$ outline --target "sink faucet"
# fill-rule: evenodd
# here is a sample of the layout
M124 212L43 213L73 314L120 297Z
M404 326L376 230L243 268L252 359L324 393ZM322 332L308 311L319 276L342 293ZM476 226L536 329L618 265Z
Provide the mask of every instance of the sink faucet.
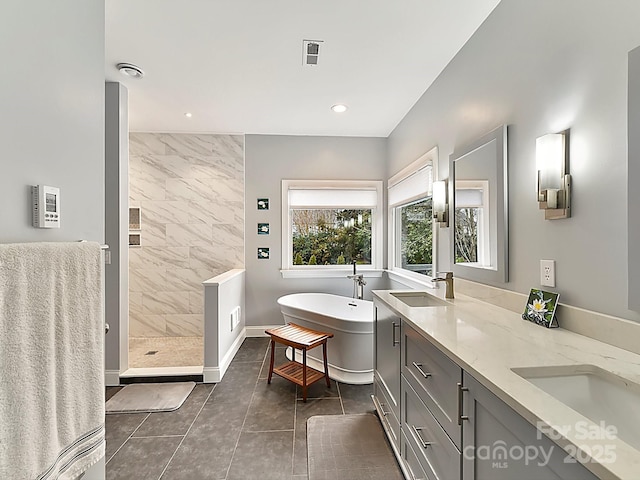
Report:
M446 282L446 287L445 298L450 299L454 299L453 272L442 272L437 275L446 275L443 277L432 278L432 282Z
M363 274L356 274L356 262L354 259L353 264L353 274L346 277L354 281L354 290L357 290L357 299L363 299L364 293L364 285L366 285L366 281L364 281Z

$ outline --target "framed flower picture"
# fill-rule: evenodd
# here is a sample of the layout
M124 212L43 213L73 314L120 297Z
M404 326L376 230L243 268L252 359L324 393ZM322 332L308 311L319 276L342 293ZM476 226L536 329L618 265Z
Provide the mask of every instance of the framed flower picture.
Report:
M558 303L559 293L548 292L537 289L531 289L525 309L522 318L551 329L559 326L555 314Z

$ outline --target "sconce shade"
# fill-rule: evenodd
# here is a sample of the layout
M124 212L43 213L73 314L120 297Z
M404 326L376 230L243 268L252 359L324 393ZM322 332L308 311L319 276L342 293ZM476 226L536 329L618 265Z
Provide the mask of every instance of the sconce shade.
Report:
M540 209L545 210L545 219L553 219L568 218L570 214L570 202L571 178L569 174L566 154L567 150L566 139L569 130L562 133L544 135L536 139L537 195Z
M434 211L438 212L442 212L445 210L446 202L446 181L435 181L433 184L433 207Z
M540 182L539 187L540 191L550 189L558 189L562 188L562 177L564 173L565 154L564 138L564 134L547 134L536 139L536 159L537 169L540 173Z
M437 222L439 222L441 226L446 227L448 226L448 218L447 187L447 181L433 181L433 188L432 200L433 204L433 215Z

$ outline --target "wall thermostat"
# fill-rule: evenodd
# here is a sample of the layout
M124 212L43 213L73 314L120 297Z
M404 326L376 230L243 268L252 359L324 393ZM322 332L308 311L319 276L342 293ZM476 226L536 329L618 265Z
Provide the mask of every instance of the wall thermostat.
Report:
M60 189L55 187L40 185L32 186L33 226L37 228L60 228L60 222L61 218L60 211Z

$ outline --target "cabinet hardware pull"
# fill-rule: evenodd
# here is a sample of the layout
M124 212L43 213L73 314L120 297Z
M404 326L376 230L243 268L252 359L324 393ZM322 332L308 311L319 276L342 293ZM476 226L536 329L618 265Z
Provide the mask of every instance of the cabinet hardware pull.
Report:
M383 406L384 404L378 401L377 397L372 395L373 400L377 410L379 409L383 416L387 416L389 412L385 412Z
M463 392L468 392L470 388L466 387L462 387L462 383L457 383L458 391L458 425L462 425L463 420L469 420L469 417L465 415L462 415L463 405Z
M425 450L427 448L434 442L427 442L423 439L421 434L422 428L412 425L411 427L417 437Z
M423 372L425 371L421 368L422 366L422 364L420 363L412 362L413 366L417 369L424 378L428 378L433 375L431 373Z
M400 340L396 340L396 328L400 327L400 324L395 322L392 322L392 346L395 346L400 344Z

